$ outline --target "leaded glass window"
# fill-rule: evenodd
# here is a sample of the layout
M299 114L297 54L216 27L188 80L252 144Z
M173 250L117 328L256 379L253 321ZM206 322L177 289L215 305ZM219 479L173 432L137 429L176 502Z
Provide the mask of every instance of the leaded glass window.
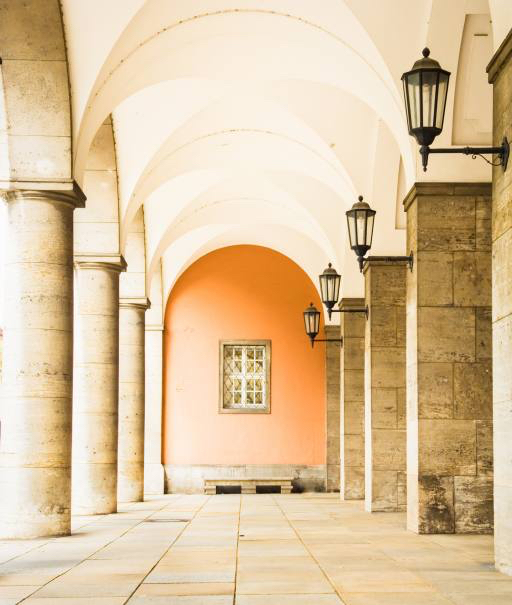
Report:
M246 412L269 412L269 379L270 357L270 341L246 341L234 342L221 342L221 411Z

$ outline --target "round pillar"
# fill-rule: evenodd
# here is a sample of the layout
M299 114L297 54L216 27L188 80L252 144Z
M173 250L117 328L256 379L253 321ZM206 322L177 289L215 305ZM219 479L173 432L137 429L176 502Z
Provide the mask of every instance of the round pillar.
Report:
M119 326L119 272L126 269L126 263L119 255L111 258L83 256L75 259L77 291L75 305L75 349L73 409L72 500L73 513L83 515L112 513L117 511L118 388Z
M0 538L32 538L70 534L72 385L73 367L73 209L84 205L85 197L78 187L66 181L62 191L10 191L3 194L8 204L8 245L6 249L4 307L4 357L2 395L0 406L1 433L0 446Z
M149 305L148 299L121 299L119 307L119 393L118 456L118 502L134 502L143 501L144 489L144 425L145 391L145 312Z

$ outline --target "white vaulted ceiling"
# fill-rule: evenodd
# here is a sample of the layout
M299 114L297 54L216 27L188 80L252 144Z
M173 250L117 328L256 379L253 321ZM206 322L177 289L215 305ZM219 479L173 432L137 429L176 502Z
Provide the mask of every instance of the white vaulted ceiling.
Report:
M330 260L343 275L343 296L361 296L362 283L352 252L348 250L344 213L361 193L378 212L373 254L405 254L405 238L399 200L416 179L445 180L490 180L488 167L460 157L432 164L426 176L418 171L417 148L406 132L399 76L414 63L424 45L453 74L445 128L440 143L451 145L454 122L459 134L474 132L465 120L487 125L491 109L485 81L465 66L463 88L482 95L483 101L455 115L459 57L474 51L489 55L479 60L483 65L512 24L507 3L491 0L491 8L501 19L489 29L490 11L487 0L178 0L62 0L72 95L74 174L80 184L84 181L91 146L101 125L112 115L117 165L120 244L124 253L135 219L143 208L147 293L154 275L162 276L163 303L179 275L201 255L228 244L249 243L272 247L293 259L314 279ZM470 46L479 22L485 25L493 42ZM469 29L467 15L478 15Z

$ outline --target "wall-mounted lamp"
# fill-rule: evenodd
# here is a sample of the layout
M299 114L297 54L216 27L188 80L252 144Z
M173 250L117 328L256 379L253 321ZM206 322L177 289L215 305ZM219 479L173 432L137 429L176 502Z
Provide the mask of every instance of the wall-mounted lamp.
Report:
M333 267L330 262L328 266L319 277L321 295L322 301L326 308L330 320L333 313L364 313L368 319L368 307L357 309L334 309L334 306L338 303L340 286L341 282L341 277ZM372 209L371 212L376 213Z
M303 313L304 317L305 329L307 335L310 339L311 345L313 349L315 340L319 332L320 322L320 312L311 302L310 305ZM320 339L315 342L335 342L340 344L340 347L343 343L343 341L340 337L340 339Z
M415 62L411 70L406 72L402 76L406 114L409 134L415 138L420 146L420 152L422 159L423 171L427 170L429 155L433 153L443 153L472 155L473 159L484 154L498 154L498 162L494 163L482 158L492 165L501 165L506 171L510 150L509 142L505 136L500 147L481 147L441 148L431 149L430 146L438 135L442 132L446 105L450 72L443 70L438 62L430 57L430 50L426 47L423 51L423 58Z
M367 203L363 201L363 197L359 196L358 201L346 213L350 247L356 254L360 270L362 272L367 252L371 249L376 211L372 209ZM380 259L395 260L404 260L408 262L411 272L413 267L413 255L408 256L401 256L379 257Z

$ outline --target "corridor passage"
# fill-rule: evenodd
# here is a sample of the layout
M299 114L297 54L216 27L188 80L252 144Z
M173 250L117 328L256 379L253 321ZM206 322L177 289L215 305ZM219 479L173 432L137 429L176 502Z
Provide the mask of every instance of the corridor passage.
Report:
M124 506L119 514L74 518L74 535L63 538L0 543L0 605L124 605L303 605L454 605L509 605L512 601L512 578L494 571L492 536L437 535L419 536L405 530L405 516L401 514L366 514L361 503L341 502L335 494L263 495L252 496L226 495L213 496L189 495L158 496L143 503Z

